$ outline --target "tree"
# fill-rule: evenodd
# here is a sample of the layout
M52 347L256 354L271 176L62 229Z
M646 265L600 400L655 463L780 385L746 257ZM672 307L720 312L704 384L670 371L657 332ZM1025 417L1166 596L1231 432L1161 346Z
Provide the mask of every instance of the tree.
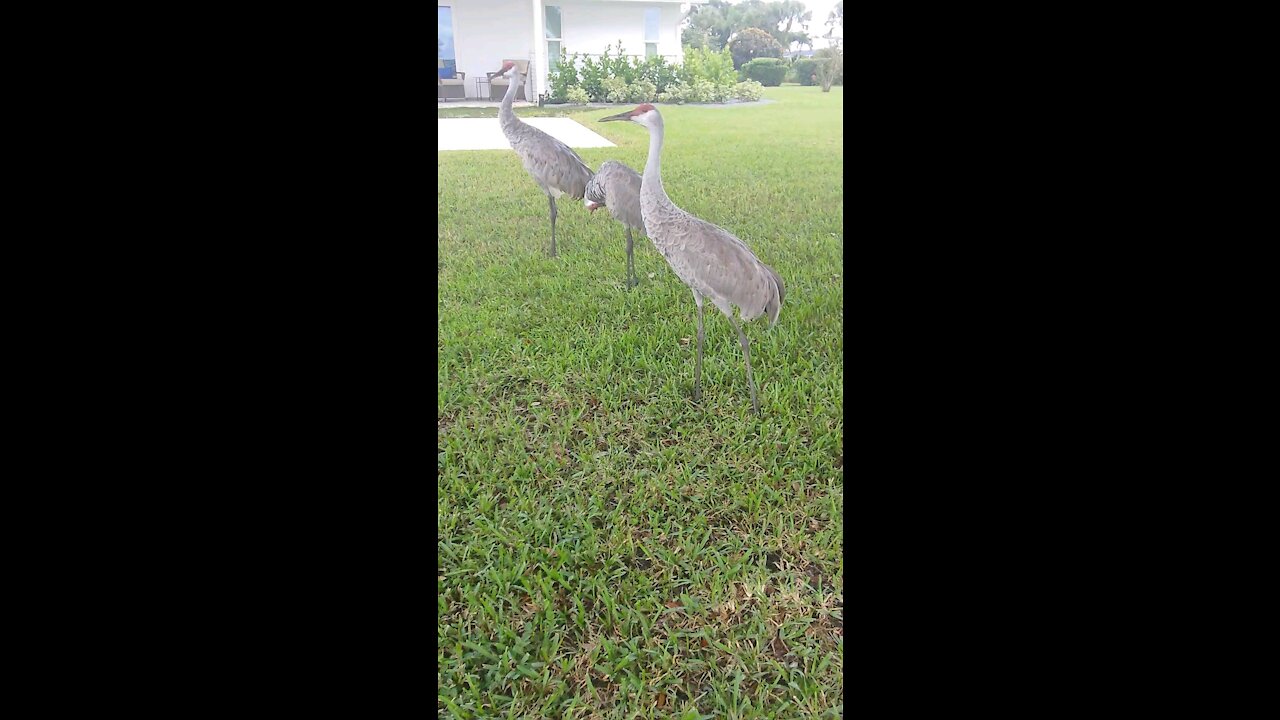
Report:
M682 44L697 48L706 48L717 51L726 46L739 33L750 28L757 28L771 35L785 49L797 43L812 45L807 32L812 14L800 0L777 0L770 2L755 0L731 3L726 0L711 0L707 4L693 6L688 16L687 24L682 31Z
M755 28L769 32L771 25L771 20L774 15L770 7L773 3L767 3L762 0L742 0L744 1L731 6L732 10L729 12L729 16L735 25L740 29Z
M814 58L817 62L816 75L824 93L829 92L832 85L838 80L843 81L843 53L837 45L830 48L821 49L816 52Z
M729 44L729 49L733 57L735 70L740 68L744 64L755 58L766 57L781 58L783 54L783 49L780 43L765 31L752 27L737 33Z
M705 29L701 29L690 24L682 30L681 41L683 47L697 49L712 49L712 40L710 32Z
M824 25L830 28L826 34L822 36L830 41L830 46L838 51L842 57L842 52L840 49L840 38L834 37L835 28L838 24L843 31L843 1L837 2ZM842 68L840 73L842 76Z
M689 15L688 25L682 33L682 42L689 44L686 39L702 43L694 47L705 47L714 51L718 51L726 46L732 34L741 28L736 25L738 10L724 0L712 0L706 5L694 6Z
M780 0L782 1L769 3L770 19L780 26L780 33L790 33L794 23L800 23L802 29L807 28L807 23L812 20L812 12L807 9L803 2L796 0Z

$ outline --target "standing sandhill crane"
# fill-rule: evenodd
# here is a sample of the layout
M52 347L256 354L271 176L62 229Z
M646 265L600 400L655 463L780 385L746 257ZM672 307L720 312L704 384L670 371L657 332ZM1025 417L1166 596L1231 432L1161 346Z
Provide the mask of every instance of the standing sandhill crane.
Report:
M582 199L593 172L571 148L548 134L519 120L512 110L512 103L523 79L517 66L512 61L505 61L499 73L510 79L510 84L500 106L499 115L501 128L512 147L522 160L524 167L547 195L549 201L551 225L551 256L556 256L555 228L557 213L556 198L566 194L575 199Z
M602 205L606 206L613 217L625 226L627 265L627 278L626 285L628 289L640 283L634 272L632 229L645 233L640 204L641 176L629 167L619 162L610 160L603 163L598 171L587 184L584 200L584 205L592 212Z
M784 283L775 271L758 260L746 244L726 230L696 217L677 207L664 191L660 174L660 159L664 133L663 118L654 106L646 103L630 111L603 118L599 121L631 121L649 128L650 142L640 196L643 222L652 243L662 253L677 276L692 290L697 306L697 356L693 399L700 400L700 380L704 339L703 316L703 298L708 298L719 308L737 332L744 357L754 414L759 415L759 403L750 363L749 340L733 317L732 306L736 305L744 322L768 313L771 328L776 324L785 296Z

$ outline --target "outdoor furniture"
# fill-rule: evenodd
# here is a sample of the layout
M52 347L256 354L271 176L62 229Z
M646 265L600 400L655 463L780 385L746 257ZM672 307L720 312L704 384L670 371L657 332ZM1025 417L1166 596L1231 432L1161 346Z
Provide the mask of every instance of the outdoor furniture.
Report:
M505 95L510 84L510 79L503 77L498 77L501 72L488 72L487 74L490 84L490 101L501 101ZM523 78L527 81L529 60L505 59L501 63L513 62L520 71ZM517 90L516 100L526 100L524 84Z
M438 100L459 99L465 99L465 72L456 72L456 78L446 79L438 78Z

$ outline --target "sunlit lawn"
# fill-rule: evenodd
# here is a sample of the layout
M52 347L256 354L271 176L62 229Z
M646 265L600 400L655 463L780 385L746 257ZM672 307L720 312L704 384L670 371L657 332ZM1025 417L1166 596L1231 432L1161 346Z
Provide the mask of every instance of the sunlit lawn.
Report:
M695 307L692 296L648 242L637 236L636 269L643 283L627 292L622 228L603 211L589 215L579 202L563 198L557 222L558 258L550 258L547 201L511 151L438 152L438 696L443 715L465 718L833 717L842 714L843 696L843 345L842 88L785 86L765 90L770 104L738 107L660 106L668 130L663 159L664 187L678 206L734 232L784 278L787 299L775 329L762 318L746 325L763 416L753 417L738 341L726 319L708 302L702 400L693 402ZM592 168L611 158L643 169L648 132L636 124L594 122L630 105L568 113L619 146L577 151ZM442 116L496 116L488 110L450 110ZM531 108L521 114L560 114L561 110Z

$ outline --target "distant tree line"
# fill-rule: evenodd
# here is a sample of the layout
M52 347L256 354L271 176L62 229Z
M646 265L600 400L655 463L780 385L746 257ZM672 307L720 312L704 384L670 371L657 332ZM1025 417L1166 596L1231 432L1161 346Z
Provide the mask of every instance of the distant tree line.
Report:
M823 36L831 39L831 46L817 51L812 59L780 65L784 51L797 46L812 50L814 38L808 33L813 14L799 0L748 0L732 3L727 0L711 0L707 4L693 6L681 36L687 52L729 50L734 68L768 86L776 86L787 76L804 85L819 84L826 93L833 84L843 85L843 54L839 39L830 36L837 25L843 28L843 1L837 2L823 24L830 30Z
M717 52L728 46L734 35L749 28L756 28L770 35L786 50L794 45L812 48L813 40L807 30L813 14L799 0L777 0L770 2L762 0L748 0L732 4L724 0L711 0L708 4L694 6L690 13L688 23L682 32L682 43L686 46L709 49Z

